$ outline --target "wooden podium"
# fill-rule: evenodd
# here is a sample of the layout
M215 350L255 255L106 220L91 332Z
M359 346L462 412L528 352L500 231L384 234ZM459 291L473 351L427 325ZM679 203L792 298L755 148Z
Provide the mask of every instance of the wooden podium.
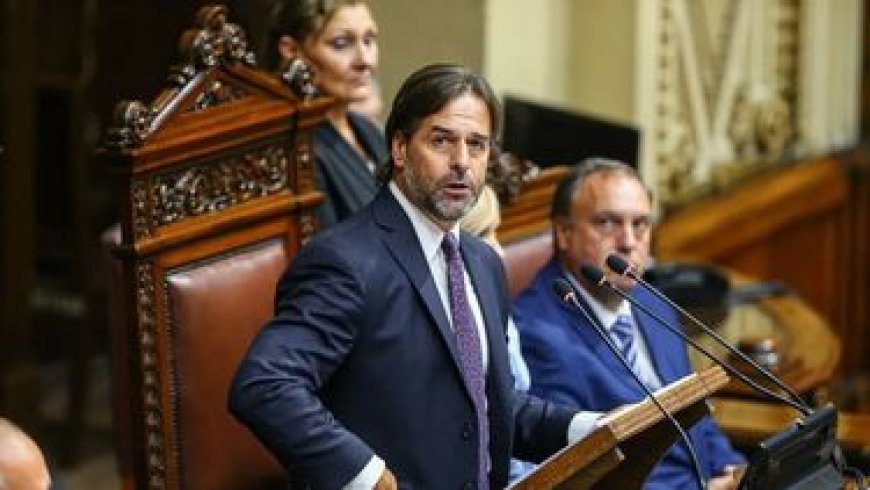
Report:
M639 403L621 407L605 415L600 422L600 426L585 438L551 456L533 471L509 487L510 490L574 489L641 489L648 474L663 455L678 439L678 433L654 403L647 399ZM656 398L685 427L690 427L710 412L705 400L728 382L728 377L721 367L715 366L698 373L692 374L656 391Z

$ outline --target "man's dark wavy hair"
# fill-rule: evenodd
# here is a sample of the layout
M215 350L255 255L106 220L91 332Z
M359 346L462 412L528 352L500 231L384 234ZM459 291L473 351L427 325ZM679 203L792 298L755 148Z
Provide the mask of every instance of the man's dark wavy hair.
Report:
M390 150L394 138L400 136L408 139L417 131L425 118L440 111L447 103L467 93L478 96L486 105L490 114L492 146L490 153L491 162L498 157L498 146L497 141L501 134L502 118L502 105L488 82L483 76L468 68L460 65L439 63L426 66L418 70L408 77L395 96L385 128L385 139ZM387 173L380 179L384 182L391 178L394 163L391 156L384 169Z

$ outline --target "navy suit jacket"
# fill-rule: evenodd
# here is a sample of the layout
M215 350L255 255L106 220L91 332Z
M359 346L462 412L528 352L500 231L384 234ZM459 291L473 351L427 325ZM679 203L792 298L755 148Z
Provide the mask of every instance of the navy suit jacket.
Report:
M515 301L513 312L520 334L523 353L529 367L532 381L531 392L562 405L588 410L605 412L622 405L643 400L645 394L581 313L558 298L554 293L553 281L563 273L558 259L552 259L536 276L533 282ZM664 384L669 384L692 372L683 341L640 310L633 307L634 318L651 354L653 365ZM710 417L705 417L687 432L695 447L700 464L707 477L720 475L725 465L743 463L743 457L735 451ZM681 444L676 444L664 457L650 475L645 488L667 490L698 488L688 454ZM653 312L673 325L679 325L677 314L672 308L641 288L633 288L632 296ZM577 297L590 312L582 297Z
M355 477L376 453L397 476L401 488L456 489L476 480L477 456L476 419L472 399L462 379L453 333L411 222L387 187L360 213L320 233L301 250L278 284L275 316L256 337L233 380L229 401L231 411L246 424L297 479L317 488L339 488ZM490 430L491 482L494 489L506 486L512 443L519 456L539 461L565 445L567 428L573 412L514 391L504 334L509 305L502 262L483 241L464 233L460 240L464 261L480 302L488 336L489 358L486 384Z

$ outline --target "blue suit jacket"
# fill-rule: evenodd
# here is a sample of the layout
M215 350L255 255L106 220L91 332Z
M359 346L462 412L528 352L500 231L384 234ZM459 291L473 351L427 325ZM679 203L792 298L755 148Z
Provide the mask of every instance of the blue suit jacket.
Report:
M244 422L293 474L294 479L324 489L339 488L357 475L374 454L379 455L396 475L402 488L455 489L476 480L477 441L475 412L460 371L454 336L411 222L387 188L360 213L318 235L300 252L278 284L275 316L257 336L232 382L229 409ZM479 239L462 234L461 249L485 319L490 354L486 381L491 441L491 481L494 489L506 486L510 448L515 444L520 456L540 460L564 445L572 411L514 392L504 334L509 305L502 266L497 256Z
M557 259L552 259L536 276L532 284L515 300L513 312L520 334L523 353L530 370L532 381L531 392L566 406L596 411L608 411L622 405L639 401L646 396L582 314L559 299L553 291L553 282L563 272ZM664 384L668 384L692 372L683 341L640 310L633 308L634 317L649 349L654 366ZM743 457L732 449L727 439L709 417L705 417L688 432L707 478L720 474L725 465L743 462ZM698 488L688 454L681 444L676 444L665 456L649 477L645 488L666 490ZM640 288L634 288L632 296L672 325L679 325L676 311Z

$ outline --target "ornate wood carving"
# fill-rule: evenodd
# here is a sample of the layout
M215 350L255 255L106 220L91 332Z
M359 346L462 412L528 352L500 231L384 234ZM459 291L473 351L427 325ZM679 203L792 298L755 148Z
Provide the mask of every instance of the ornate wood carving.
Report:
M201 8L195 18L195 28L187 30L182 36L179 44L180 50L186 64L192 64L200 68L214 67L222 61L240 61L250 65L255 64L255 56L248 48L247 41L243 30L236 24L227 22L227 8L223 5L210 5Z
M156 175L150 185L155 201L151 223L162 226L180 221L187 218L217 211L249 201L255 198L273 194L291 187L288 178L289 160L284 148L278 144L205 165L194 166L183 170Z
M283 191L295 192L290 160L285 147L279 144L271 144L220 160L153 175L146 179L136 179L132 187L134 226L137 239L154 236L159 228L191 218L219 211ZM311 158L306 153L301 160Z
M314 190L314 164L312 139L310 133L303 134L298 134L295 139L296 145L295 161L296 163L295 167L297 174L296 181L301 185L297 192L303 194Z
M156 327L156 313L153 262L143 259L136 264L136 302L143 383L143 405L147 467L147 476L149 488L156 490L166 488L166 449L161 428L163 419L161 389L161 373L158 360L157 346L158 342Z
M240 99L246 95L249 95L247 91L240 87L228 84L220 80L214 80L209 85L205 91L199 95L191 108L190 106L189 112L194 112L232 102Z
M131 148L139 145L152 133L154 118L156 112L141 102L128 100L118 103L115 107L113 118L113 126L107 131L106 146L111 149Z
M486 181L494 190L502 207L508 206L517 200L522 189L523 183L537 175L539 168L530 161L504 151L490 165L487 170Z
M200 8L195 20L195 27L184 32L179 43L182 62L171 69L169 77L170 87L150 105L137 101L122 101L115 108L112 127L107 131L106 147L111 150L131 149L140 146L156 129L157 121L164 112L197 76L221 63L241 63L251 66L255 64L255 56L248 48L244 32L238 25L227 21L227 8L222 5L213 5ZM194 112L239 99L246 94L243 88L214 79L189 110Z

